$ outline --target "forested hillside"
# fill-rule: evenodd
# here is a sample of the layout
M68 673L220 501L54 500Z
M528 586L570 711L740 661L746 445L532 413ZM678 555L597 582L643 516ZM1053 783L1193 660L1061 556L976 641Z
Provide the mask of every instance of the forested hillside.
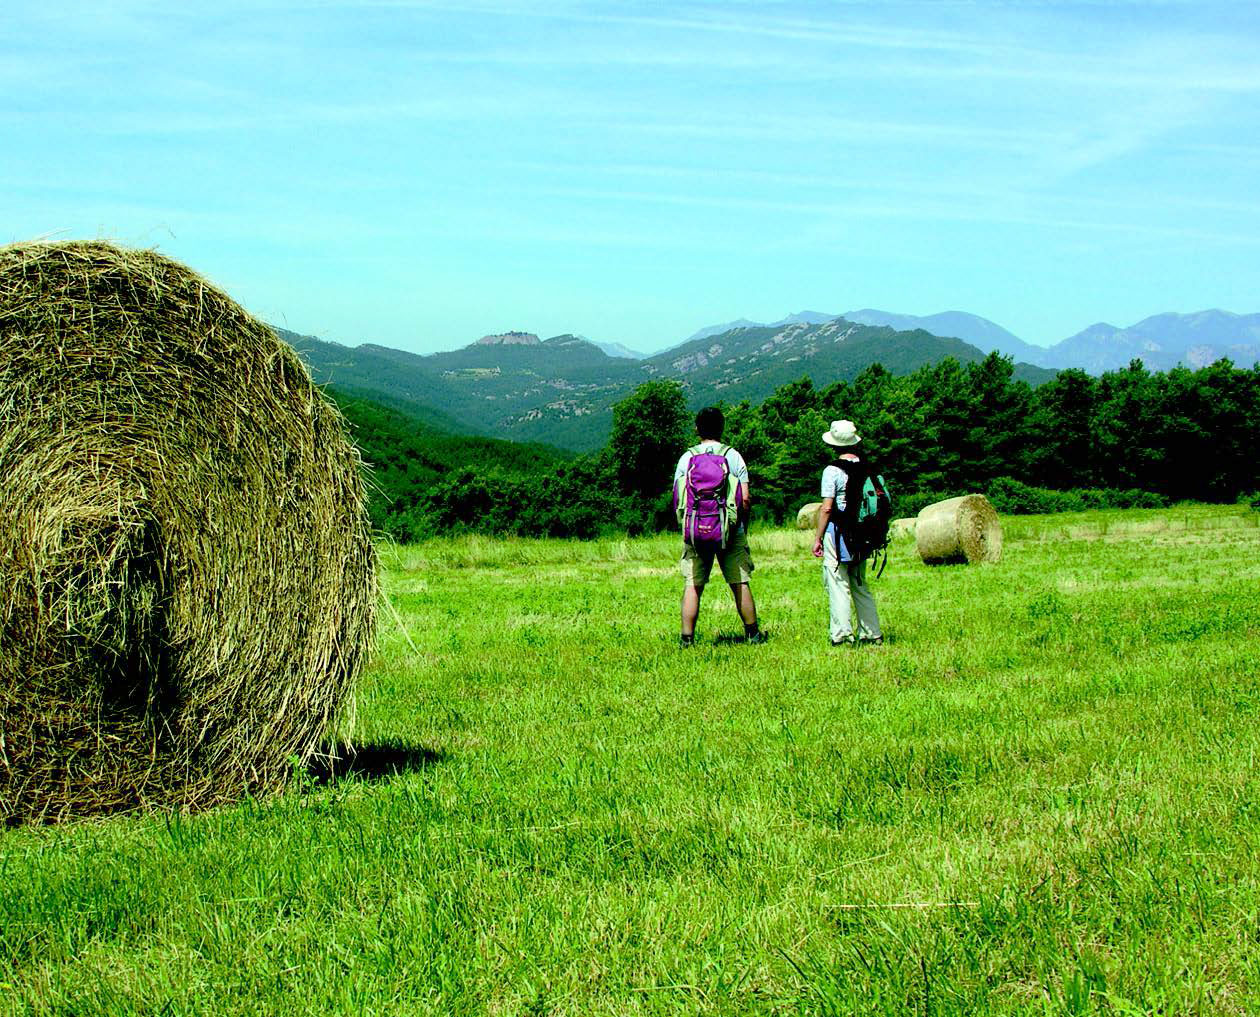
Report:
M445 432L403 412L332 388L324 390L333 398L349 422L351 433L363 456L372 487L370 508L373 524L382 533L398 533L400 519L410 516L444 478L464 470L471 474L510 479L543 476L572 455L548 446ZM493 514L494 508L487 503L485 511Z
M782 384L805 375L821 386L838 379L852 380L873 362L900 376L950 357L964 364L982 361L985 354L967 343L918 330L899 332L891 328L859 325L840 320L735 329L705 337L639 362L610 356L592 342L567 334L538 342L474 344L458 350L423 356L369 344L352 348L278 329L306 361L316 381L346 393L395 407L441 429L546 443L579 451L595 451L607 441L613 421L612 406L645 380L676 378L681 383L688 405L694 409L713 401L762 400ZM1053 376L1052 372L1022 364L1015 367L1016 376L1036 385Z
M763 400L727 403L727 441L742 450L751 471L757 519L783 521L816 497L820 473L834 452L819 438L832 419L853 419L895 494L897 514L912 514L929 501L972 490L988 493L1002 512L1043 511L1116 505L1156 505L1179 500L1232 501L1260 490L1260 460L1253 454L1254 435L1260 431L1260 369L1240 370L1222 362L1196 371L1149 372L1139 364L1096 378L1072 369L1035 388L1016 377L1012 362L995 354L965 365L951 358L898 377L877 364L820 388L805 376L780 386ZM611 408L611 437L602 450L569 459L547 447L437 434L379 406L341 399L382 490L372 516L383 530L403 540L451 530L584 537L609 532L645 532L673 525L667 501L677 455L695 439L686 391L677 379L647 381Z

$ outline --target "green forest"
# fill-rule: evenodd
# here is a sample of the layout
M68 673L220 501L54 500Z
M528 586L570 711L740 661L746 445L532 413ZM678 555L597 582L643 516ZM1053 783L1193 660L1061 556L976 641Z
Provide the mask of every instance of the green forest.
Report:
M984 492L1001 512L1018 513L1169 504L1176 501L1234 502L1260 491L1260 462L1252 445L1260 427L1260 368L1238 369L1225 360L1197 370L1148 371L1139 361L1097 377L1067 369L1037 388L1015 378L1012 360L995 354L966 366L951 358L898 377L874 363L854 379L818 388L807 377L781 386L762 402L726 405L726 441L739 449L749 464L756 520L781 523L817 496L819 477L833 451L819 440L833 418L856 421L867 457L877 464L893 492L895 514L910 515L929 502L961 493ZM637 534L672 527L668 493L677 456L696 439L686 391L676 380L646 382L614 407L611 436L602 450L576 457L551 447L448 434L380 405L333 392L370 467L373 524L399 542L455 531L587 538L610 533Z

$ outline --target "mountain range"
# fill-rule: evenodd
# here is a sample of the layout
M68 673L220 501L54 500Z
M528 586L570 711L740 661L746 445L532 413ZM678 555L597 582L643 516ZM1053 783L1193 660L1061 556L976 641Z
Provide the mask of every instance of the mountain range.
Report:
M277 328L277 332L300 352L318 383L330 385L343 395L375 400L418 417L424 423L442 429L545 443L580 451L602 447L611 428L612 406L646 379L679 378L693 407L715 401L762 400L783 384L807 375L820 385L854 377L875 361L899 375L951 356L964 363L981 361L986 353L960 339L935 336L921 329L901 330L826 318L820 322L735 328L688 341L675 348L640 360L611 356L591 341L569 334L542 339L530 332L509 332L484 337L461 349L424 356L372 344L350 347ZM1053 372L1021 363L1015 373L1033 384L1048 380Z
M922 329L936 335L958 338L987 352L995 350L1020 362L1056 370L1074 367L1096 374L1127 366L1132 359L1141 359L1151 370L1167 370L1179 364L1195 368L1229 357L1237 366L1248 367L1260 360L1260 314L1242 315L1215 309L1186 314L1164 313L1151 316L1125 328L1099 322L1047 348L1028 343L996 323L968 312L948 311L921 317L867 308L832 315L806 310L779 320L771 325L829 320L839 317L854 323L886 326L899 330ZM738 322L712 326L695 333L693 339L715 334L736 326L761 327L743 318Z
M806 310L767 325L741 319L700 330L681 344L648 356L567 333L544 339L531 332L515 331L488 335L461 349L423 356L373 344L352 347L276 329L302 355L318 383L333 385L339 393L383 402L441 430L539 442L581 452L603 446L610 430L612 406L645 379L679 378L693 407L716 401L762 400L781 385L807 375L820 385L854 377L874 361L899 375L951 356L963 363L978 362L992 349L1016 359L1015 376L1039 385L1062 367L1080 367L1095 373L1125 366L1136 356L1157 370L1183 363L1196 367L1225 355L1244 367L1260 360L1260 315L1236 315L1221 311L1157 315L1124 329L1100 323L1049 348L1031 345L987 319L957 311L922 317L865 309L838 316Z

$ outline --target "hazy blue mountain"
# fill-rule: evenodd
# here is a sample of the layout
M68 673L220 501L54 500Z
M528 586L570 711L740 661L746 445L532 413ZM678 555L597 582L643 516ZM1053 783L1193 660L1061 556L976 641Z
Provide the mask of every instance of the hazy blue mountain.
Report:
M608 356L618 358L637 360L642 360L647 358L650 354L645 353L631 349L620 343L604 343L596 342L595 345L605 352Z
M756 322L748 319L741 318L730 322L705 327L694 333L681 343L661 351L656 356L680 347L690 342L699 340L740 328L751 327L764 327L765 323Z
M925 316L908 315L867 308L843 314L847 320L872 325L882 325L901 330L921 328L936 335L960 338L986 352L995 350L1023 362L1044 365L1047 349L1028 343L1001 326L985 318L962 311L947 311Z
M1186 314L1167 312L1148 317L1124 329L1105 323L1097 323L1049 348L1045 362L1056 367L1076 366L1093 373L1122 368L1134 359L1141 359L1150 370L1166 370L1180 364L1193 368L1204 366L1222 358L1229 358L1238 366L1251 366L1260 361L1260 314L1242 315L1215 309Z
M804 310L768 324L773 327L777 327L790 324L823 324L841 316L833 313Z
M774 322L758 322L743 318L721 324L708 326L697 331L682 342L660 351L652 356L657 356L680 348L688 343L728 332L738 328L753 328L776 327L791 324L803 323L810 324L822 324L839 316L834 314L806 310L789 315Z

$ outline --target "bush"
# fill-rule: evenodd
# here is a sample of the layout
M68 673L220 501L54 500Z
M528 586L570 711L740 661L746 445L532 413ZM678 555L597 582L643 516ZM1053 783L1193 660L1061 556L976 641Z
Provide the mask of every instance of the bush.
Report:
M1001 477L991 482L987 495L997 511L1007 514L1045 514L1111 508L1158 508L1168 504L1162 495L1136 489L1121 490L1105 488L1076 489L1064 491L1033 487L1008 477Z
M1063 511L1078 511L1086 508L1086 500L1079 492L1073 492L1074 497L1066 497L1067 493L1032 487L1010 477L998 477L989 486L987 495L997 512L1007 514L1039 514Z
M1113 497L1112 507L1119 508L1157 508L1166 507L1169 503L1168 497L1155 493L1134 488L1122 491L1112 491Z
M954 494L937 491L926 491L914 492L900 497L894 489L892 493L893 504L892 508L894 517L909 517L916 516L924 508L929 505L955 496Z

